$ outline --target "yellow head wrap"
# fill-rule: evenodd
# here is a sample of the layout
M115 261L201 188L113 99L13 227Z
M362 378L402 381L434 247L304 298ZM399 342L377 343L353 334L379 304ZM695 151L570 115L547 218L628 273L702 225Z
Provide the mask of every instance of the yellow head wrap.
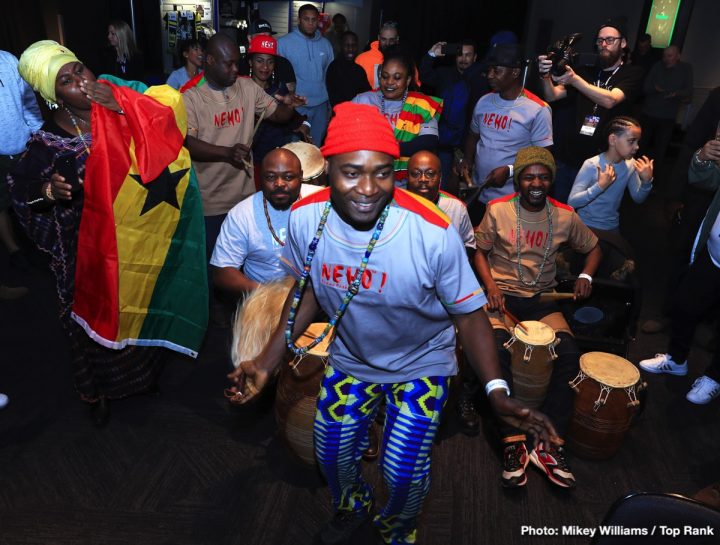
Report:
M61 67L68 63L79 62L75 54L65 47L52 40L42 40L31 45L24 51L19 60L18 69L21 76L27 81L30 86L42 96L51 107L57 107L55 92L56 77Z

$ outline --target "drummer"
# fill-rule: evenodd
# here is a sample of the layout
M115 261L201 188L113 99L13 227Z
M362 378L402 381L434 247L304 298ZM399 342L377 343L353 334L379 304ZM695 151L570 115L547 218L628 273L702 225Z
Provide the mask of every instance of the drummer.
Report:
M280 255L286 240L287 225L291 206L300 197L318 190L317 186L301 183L303 172L300 161L296 155L289 150L278 148L268 153L262 161L261 170L260 191L244 200L232 208L223 222L210 262L215 286L236 300L244 294L253 290L263 283L281 279L287 275L280 262Z
M556 303L540 301L540 294L556 286L556 256L561 245L566 243L574 250L585 255L584 267L574 285L574 297L580 300L591 294L592 276L600 263L601 255L597 237L582 222L572 208L547 197L557 168L548 149L528 146L517 153L514 165L514 182L516 193L490 202L484 217L475 232L478 249L474 259L476 269L486 289L488 302L487 309L494 332L503 378L512 386L511 355L502 345L509 340L510 314L521 320L537 320L551 326L560 342L555 349L558 357L554 362L550 385L541 410L549 416L562 437L566 431L572 411L573 398L568 383L578 372L579 352L569 327ZM564 449L541 441L529 454L525 443L526 435L520 430L500 421L500 430L504 445L504 464L501 482L506 487L524 486L527 480L525 469L529 461L541 469L552 483L567 488L575 486L575 479L567 462Z
M467 259L463 243L444 215L428 202L394 186L393 161L400 153L391 128L375 107L342 102L336 107L322 152L327 159L330 187L301 200L293 208L283 260L306 287L289 296L283 319L260 357L244 363L228 377L235 383L240 403L254 398L286 356L286 334L295 340L306 328L320 307L337 323L337 335L330 349L330 361L321 386L314 428L317 461L328 482L336 514L320 531L321 543L344 543L371 516L385 543L416 543L417 514L430 487L430 453L448 391L450 376L456 372L454 325L458 330L467 354L488 392L491 405L499 416L550 441L555 432L547 417L508 397L496 358L490 325L482 307L487 302ZM373 509L372 489L362 480L360 458L367 441L367 430L382 398L387 405L383 445L383 473L388 492L387 505Z

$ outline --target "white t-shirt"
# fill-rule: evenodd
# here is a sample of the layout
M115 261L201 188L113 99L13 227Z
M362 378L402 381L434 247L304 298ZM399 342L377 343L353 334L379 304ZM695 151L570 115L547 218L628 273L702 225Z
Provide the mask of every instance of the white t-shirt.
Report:
M455 333L451 315L468 313L480 309L487 301L471 268L462 242L454 228L432 203L423 198L396 188L384 228L371 255L361 283L361 290L351 301L337 328L337 335L330 349L330 363L343 372L364 381L380 383L403 382L429 376L449 376L456 373ZM310 277L319 305L330 316L334 316L356 274L374 231L357 231L342 220L335 211L331 210L311 264ZM330 189L325 189L295 204L290 217L288 240L281 259L296 276L300 274L324 209L330 197Z
M476 249L476 242L473 227L467 211L465 203L448 193L440 190L437 205L450 219L453 225L460 235L466 247Z
M242 269L244 274L253 281L264 283L279 279L288 274L279 261L283 247L273 237L267 224L263 206L263 195L260 191L239 203L230 210L222 225L210 262L211 265L222 268L227 267ZM268 211L274 232L282 242L286 241L288 220L290 216L290 210L277 210L268 202ZM300 194L302 198L323 188L302 183Z
M552 118L550 106L531 92L524 90L516 100L504 100L495 92L484 95L474 107L470 131L480 136L476 147L474 180L477 185L481 185L486 176L494 169L500 166L513 165L517 151L528 146L547 147L553 145L552 130ZM514 193L513 181L511 176L502 188L490 187L481 192L479 200L486 203L493 199Z

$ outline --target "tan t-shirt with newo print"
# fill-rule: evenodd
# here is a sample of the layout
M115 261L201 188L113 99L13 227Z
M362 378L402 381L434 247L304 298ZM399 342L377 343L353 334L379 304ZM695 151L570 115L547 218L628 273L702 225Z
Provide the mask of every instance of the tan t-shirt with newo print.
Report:
M251 146L255 117L265 111L264 117L270 116L277 109L277 102L251 79L241 77L231 86L223 90L212 89L207 82L187 90L183 95L187 116L189 135L214 145L230 147L238 143ZM226 162L205 162L193 160L203 203L204 216L212 216L225 214L239 202L256 191L254 186L252 169L239 169Z
M498 287L503 293L523 297L530 297L540 292L548 290L556 285L556 255L563 244L582 254L588 253L598 242L596 235L586 226L571 207L549 198L547 200L552 221L552 238L543 270L536 285L531 287L523 284L520 278L517 243L518 221L517 212L519 200L519 193L491 201L488 205L484 218L475 231L476 242L479 250L489 251L488 258L492 275ZM548 244L549 234L549 225L547 217L547 208L537 212L531 212L519 206L520 214L520 265L525 282L530 283L538 277Z

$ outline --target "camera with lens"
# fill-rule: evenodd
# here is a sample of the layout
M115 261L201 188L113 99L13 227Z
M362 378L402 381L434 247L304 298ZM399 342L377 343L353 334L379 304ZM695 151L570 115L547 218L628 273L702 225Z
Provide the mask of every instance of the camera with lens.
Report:
M582 33L573 33L556 42L553 46L548 47L547 54L547 59L552 61L552 66L550 71L553 76L559 77L565 74L565 69L567 65L572 65L577 54L573 48L582 38Z

